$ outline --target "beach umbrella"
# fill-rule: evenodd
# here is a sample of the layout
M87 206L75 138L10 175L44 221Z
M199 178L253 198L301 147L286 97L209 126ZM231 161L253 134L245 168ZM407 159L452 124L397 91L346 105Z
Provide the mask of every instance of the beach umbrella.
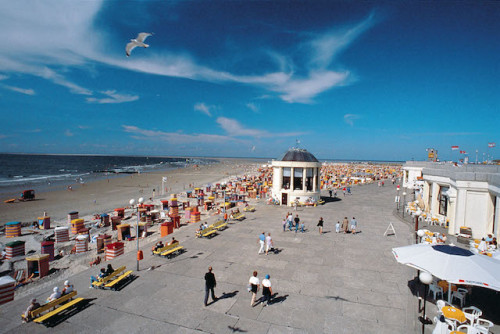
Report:
M455 246L443 245L416 244L392 249L394 256L398 262L409 266L419 270L426 271L438 278L449 282L448 302L451 302L451 284L472 285L500 291L500 262L483 255L478 255L464 249Z

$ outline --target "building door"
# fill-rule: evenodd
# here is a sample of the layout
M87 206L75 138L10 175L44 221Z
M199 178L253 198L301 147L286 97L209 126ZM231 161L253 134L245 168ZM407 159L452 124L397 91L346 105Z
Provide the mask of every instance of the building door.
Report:
M288 194L286 193L282 193L282 198L281 203L282 205L286 205L288 204L287 197L288 199Z

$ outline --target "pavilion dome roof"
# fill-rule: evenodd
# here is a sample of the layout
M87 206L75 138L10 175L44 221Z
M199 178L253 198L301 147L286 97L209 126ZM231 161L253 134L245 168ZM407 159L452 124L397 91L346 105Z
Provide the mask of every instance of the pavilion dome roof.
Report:
M315 156L311 153L304 149L296 148L291 148L287 151L286 151L278 161L288 161L307 162L319 162Z

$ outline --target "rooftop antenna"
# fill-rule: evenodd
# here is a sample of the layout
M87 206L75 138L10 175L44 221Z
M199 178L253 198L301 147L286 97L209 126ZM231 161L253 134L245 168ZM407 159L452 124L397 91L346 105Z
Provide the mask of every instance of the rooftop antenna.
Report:
M299 148L300 140L298 139L296 139L296 148Z

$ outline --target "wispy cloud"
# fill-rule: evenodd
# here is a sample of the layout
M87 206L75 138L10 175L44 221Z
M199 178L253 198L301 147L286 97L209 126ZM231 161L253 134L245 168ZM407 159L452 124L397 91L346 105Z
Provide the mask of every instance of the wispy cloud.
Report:
M275 133L264 130L247 128L238 121L234 119L223 117L219 117L216 121L222 129L226 131L229 136L234 137L291 137L306 134L303 132L295 132L279 133Z
M115 91L117 90L110 90L106 91L102 91L101 94L105 95L108 97L98 98L90 97L86 98L87 102L91 103L106 104L112 104L130 102L135 101L139 99L139 96L134 95L120 94Z
M3 80L7 79L8 77L8 76L0 74L0 81Z
M216 109L217 107L212 105L208 105L202 102L201 102L194 104L194 109L195 111L199 111L205 114L210 117L212 116L212 111Z
M0 135L0 139L3 139L9 137L7 135L1 134Z
M74 133L69 130L70 129L67 129L64 134L66 134L64 135L70 137L74 136Z
M0 86L6 89L16 92L27 95L35 95L35 91L32 89L26 89L18 87L2 84Z
M260 110L259 106L258 106L254 103L247 103L246 106L247 108L256 113L258 113Z
M335 87L348 84L352 74L335 63L335 57L374 24L373 14L357 24L316 34L313 38L289 47L293 52L285 57L278 52L266 50L268 56L277 68L259 74L259 69L252 70L252 75L235 74L240 70L224 71L201 64L187 53L177 54L158 45L142 58L125 59L123 52L104 55L102 46L108 43L106 31L96 31L95 20L105 1L80 1L76 2L51 0L41 2L21 1L0 3L0 29L7 33L7 43L0 43L0 70L6 72L18 72L38 76L69 89L72 93L91 96L94 92L70 80L71 69L85 69L87 65L95 61L128 70L165 76L186 78L203 81L223 83L241 83L258 87L276 94L284 101L291 103L312 103L318 95ZM91 97L89 102L100 103L119 103L117 98L103 99ZM303 50L308 50L304 56Z
M345 124L346 123L351 126L354 126L354 121L360 118L360 116L356 114L345 114L344 117Z
M138 139L147 139L163 141L173 144L203 143L218 143L237 142L241 142L238 139L228 136L208 134L186 134L179 132L167 132L156 130L152 130L142 129L138 127L129 125L121 125L125 132L133 134L133 138Z

